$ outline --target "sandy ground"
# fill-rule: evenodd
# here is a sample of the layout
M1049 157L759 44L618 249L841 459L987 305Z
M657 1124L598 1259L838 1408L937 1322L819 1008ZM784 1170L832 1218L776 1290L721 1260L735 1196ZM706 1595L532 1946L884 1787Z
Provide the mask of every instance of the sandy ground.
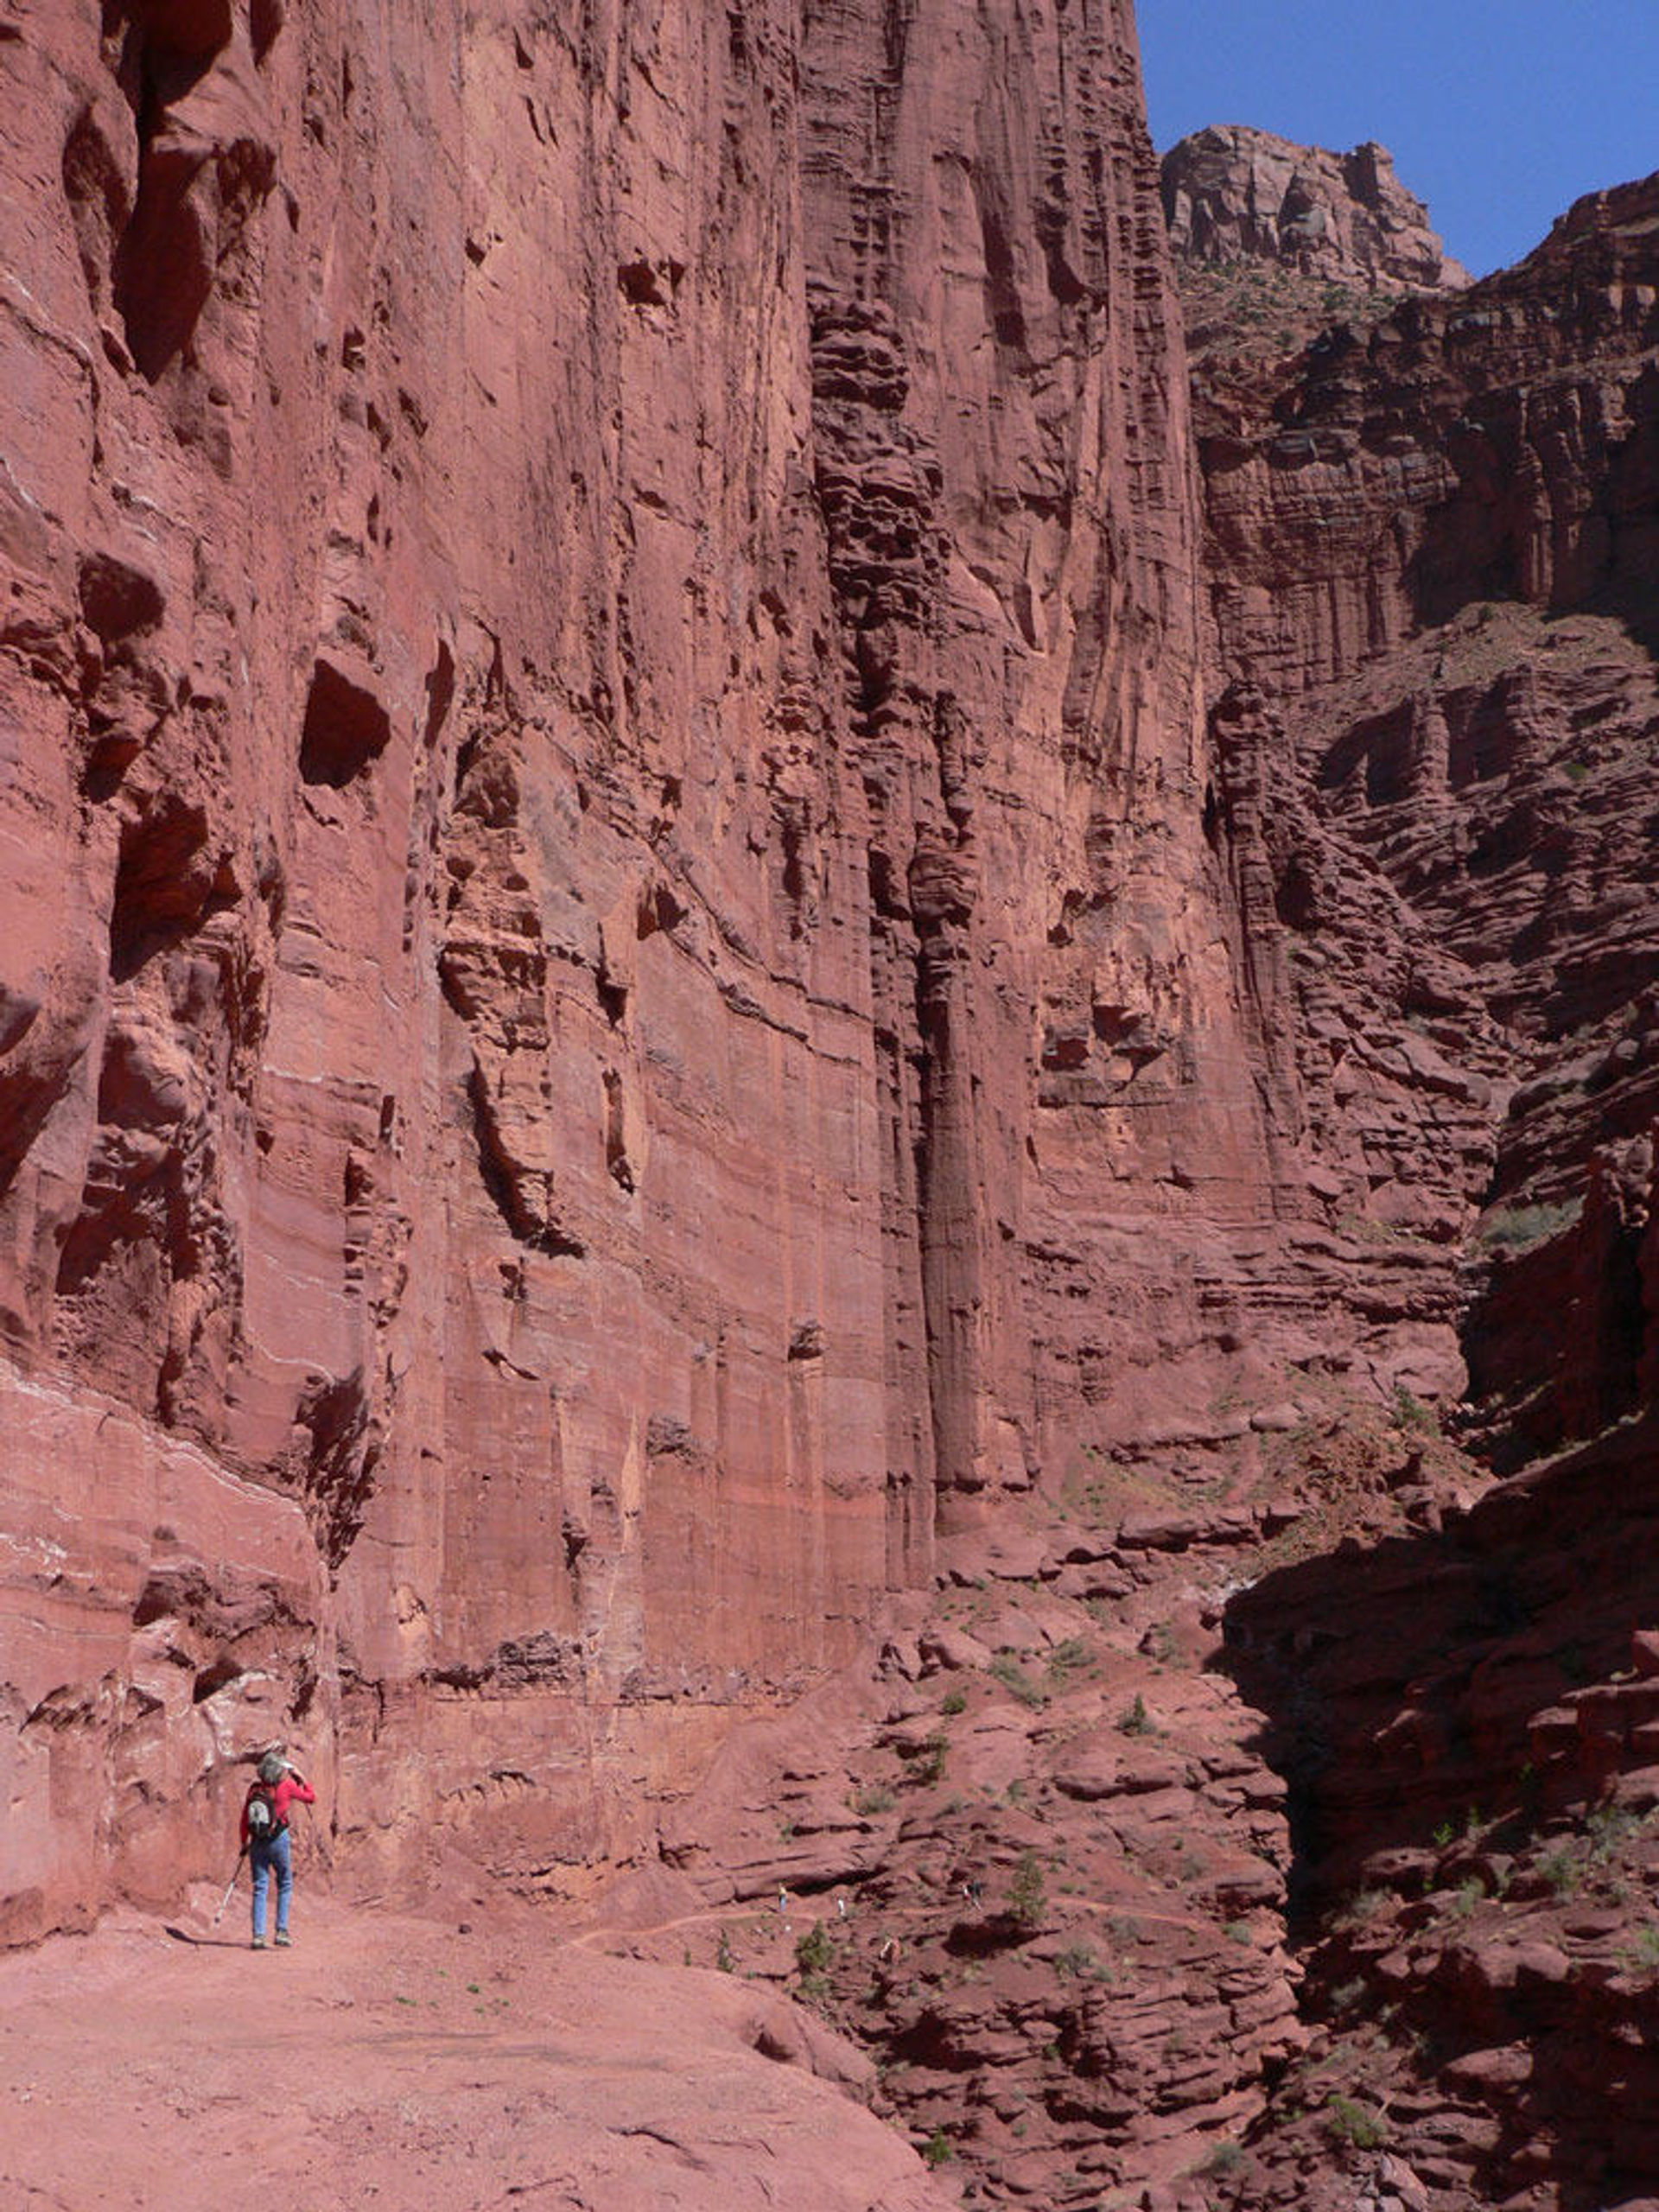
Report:
M728 1975L639 1963L555 1941L529 1909L467 1906L429 1918L358 1909L297 1892L292 1950L251 1953L244 1891L212 1929L219 1893L200 1891L170 1922L118 1912L92 1934L0 1959L0 2207L5 2211L221 2212L267 2196L309 2212L373 2205L446 2212L746 2212L748 2206L866 2212L932 2212L950 2202L904 2142L855 2101L860 2061L767 1988Z

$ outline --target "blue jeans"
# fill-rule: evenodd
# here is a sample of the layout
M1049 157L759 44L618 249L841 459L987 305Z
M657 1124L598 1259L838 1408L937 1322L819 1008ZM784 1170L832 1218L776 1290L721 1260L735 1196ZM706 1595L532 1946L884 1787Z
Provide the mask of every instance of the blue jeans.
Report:
M251 1843L248 1854L252 1874L252 1932L255 1938L263 1939L265 1927L267 1889L270 1874L274 1870L277 1885L276 1929L277 1934L286 1934L293 1883L289 1831L285 1827L271 1840Z

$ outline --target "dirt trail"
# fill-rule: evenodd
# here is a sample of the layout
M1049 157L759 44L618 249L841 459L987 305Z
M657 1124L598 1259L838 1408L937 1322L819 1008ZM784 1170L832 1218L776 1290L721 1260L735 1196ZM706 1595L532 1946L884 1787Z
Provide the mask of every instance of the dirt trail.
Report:
M902 2140L808 2063L834 2071L842 2055L823 2037L793 2065L757 2053L763 2029L777 2047L782 2005L772 1993L714 1974L690 1974L553 1943L533 1916L510 1909L443 1921L351 1909L306 1891L296 1903L293 1949L251 1953L241 1893L216 1931L208 1921L222 1891L199 1891L191 1911L167 1923L131 1912L112 1916L92 1935L0 1958L0 2205L22 2212L223 2212L279 2171L284 2200L321 2212L385 2204L399 2212L734 2212L789 2202L844 2212L935 2212L945 2202Z

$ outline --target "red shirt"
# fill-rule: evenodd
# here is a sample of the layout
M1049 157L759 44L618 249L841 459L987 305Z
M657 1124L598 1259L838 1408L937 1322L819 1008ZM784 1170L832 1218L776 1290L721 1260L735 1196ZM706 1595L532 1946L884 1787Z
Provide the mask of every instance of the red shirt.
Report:
M273 1805L278 1831L286 1827L289 1808L295 1803L315 1804L315 1795L309 1783L289 1773L275 1785L251 1784L241 1814L240 1825L240 1841L245 1849L249 1842L248 1804L257 1788L270 1797Z

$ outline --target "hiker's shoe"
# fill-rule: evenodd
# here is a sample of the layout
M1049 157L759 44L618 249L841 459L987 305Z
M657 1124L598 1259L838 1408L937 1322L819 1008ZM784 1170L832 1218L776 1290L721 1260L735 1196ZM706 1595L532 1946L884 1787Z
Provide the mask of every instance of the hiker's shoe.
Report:
M275 1942L277 1948L287 1948L290 1947L292 1940L289 1935L284 1931L279 1931L275 1937Z
M266 1947L265 1938L257 1936L251 1939L251 1948L256 1951L263 1951Z

